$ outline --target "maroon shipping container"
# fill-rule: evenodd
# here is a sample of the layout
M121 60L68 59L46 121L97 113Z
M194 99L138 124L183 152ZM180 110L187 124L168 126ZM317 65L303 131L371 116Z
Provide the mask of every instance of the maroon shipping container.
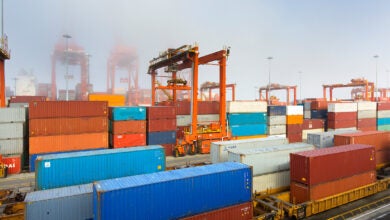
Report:
M302 136L302 132L303 128L302 124L287 124L286 126L286 130L287 134L299 134L299 132Z
M290 187L290 199L293 204L298 204L303 203L309 201L322 199L327 197L341 193L361 187L367 185L374 183L376 180L376 171L370 171L359 174L332 181L327 182L316 185L312 185L310 186L303 184L295 182L291 182Z
M30 137L36 136L57 135L73 134L86 133L91 133L108 132L108 118L103 116L104 117L89 117L67 118L55 118L29 119L29 133Z
M330 121L341 120L357 120L357 112L328 112L328 117L326 118Z
M377 165L381 165L390 164L390 149L383 149L385 150L380 150L376 151L376 153Z
M183 220L229 220L227 219L236 220L252 220L253 218L253 206L252 202L246 202L246 203L230 206L215 210L187 217L181 219Z
M219 102L217 101L202 101L198 102L198 113L199 115L208 114L219 114Z
M173 119L160 119L148 120L147 123L147 131L150 132L165 131L169 131L176 130L176 117Z
M133 134L146 133L146 121L142 120L130 120L126 121L110 121L111 129L110 133L111 132L113 134Z
M175 103L176 109L176 114L179 115L189 115L191 112L191 103L188 101L179 101Z
M352 144L363 144L370 145L375 147L375 150L390 149L390 132L386 131L365 131L361 132L344 134L340 134L334 135L334 145L336 146Z
M183 139L184 137L184 131L186 130L188 131L190 127L191 126L177 126L176 131L176 135L177 139Z
M164 147L165 151L165 155L168 156L173 156L173 152L175 147L175 144L159 144Z
M328 106L328 102L323 100L315 100L311 102L311 110L326 110Z
M47 97L45 96L11 96L9 102L10 103L28 103L32 101L46 101L47 99Z
M108 112L108 103L105 101L35 101L29 103L29 119L44 118L70 117L90 117L107 116Z
M110 147L115 148L131 147L136 146L145 146L146 144L146 134L142 133L143 134L130 134L114 135L110 135Z
M357 127L357 120L355 119L353 120L328 120L328 128L333 129L344 128L348 128Z
M287 138L290 144L291 143L301 142L303 141L302 136L302 131L301 133L297 133L291 134L287 133Z
M377 109L378 111L383 110L390 110L390 102L378 102L377 105Z
M376 167L375 150L374 146L359 144L353 144L349 145L345 145L337 147L324 148L308 151L299 152L290 154L290 171L291 181L293 181L309 185L313 185L327 182L365 172L371 171L375 171Z
M157 119L176 119L176 110L174 106L150 106L152 107L147 107L146 111L147 113L147 118L148 120Z
M306 130L311 129L323 129L324 127L324 120L322 119L304 119L302 126L302 129Z
M366 127L375 127L376 129L377 123L377 119L375 118L365 118L363 119L358 119L357 123L357 127L359 128Z

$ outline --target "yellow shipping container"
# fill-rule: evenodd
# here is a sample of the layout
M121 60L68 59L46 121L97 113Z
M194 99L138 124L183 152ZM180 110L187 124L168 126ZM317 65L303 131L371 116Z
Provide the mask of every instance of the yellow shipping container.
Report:
M106 101L108 102L108 106L125 106L126 99L125 95L115 94L97 93L93 93L88 95L88 100L91 101Z
M303 115L287 115L286 118L286 124L303 124Z

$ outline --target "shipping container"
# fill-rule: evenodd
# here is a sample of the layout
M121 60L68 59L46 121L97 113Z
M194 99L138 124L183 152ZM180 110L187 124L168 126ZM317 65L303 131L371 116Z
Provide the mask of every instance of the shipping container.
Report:
M11 108L27 108L29 107L29 103L8 103L8 107Z
M147 122L147 131L150 132L167 131L171 131L176 130L176 118L172 118L174 119L149 119Z
M311 110L310 114L312 119L326 119L328 117L328 113L327 109L323 109L325 110Z
M125 95L117 94L103 94L95 93L91 94L92 93L88 94L88 100L91 101L106 101L110 107L119 106L125 106L126 100L126 99Z
M95 219L146 219L176 219L190 216L218 209L251 201L252 191L252 177L251 168L243 164L229 162L217 164L194 167L163 172L120 178L95 182L93 189L93 206Z
M239 140L221 141L211 143L210 155L212 163L217 163L224 162L228 161L228 151L233 150L255 149L256 148L266 147L280 145L288 144L288 140L284 137L273 136L269 136L264 138L259 138Z
M92 151L86 151L46 155L37 158L35 162L35 185L38 190L90 183L99 180L117 178L126 176L157 172L165 170L165 158L164 149L160 146L149 146L145 147L139 147L115 149L108 149Z
M339 120L335 119L337 120L328 120L328 128L333 129L344 128L357 127L357 119L351 120Z
M379 150L376 151L377 166L378 165L380 166L390 164L390 150L388 147L387 149Z
M275 192L279 192L289 188L290 184L290 172L291 171L287 170L286 171L278 172L267 174L256 176L253 177L253 193L267 193L267 194Z
M247 202L241 204L230 206L199 214L195 215L189 217L181 218L181 220L220 220L224 219L241 220L252 220L253 218L253 203L251 202Z
M198 123L207 122L214 122L219 121L219 114L209 114L205 115L198 115L197 119ZM177 125L178 126L186 126L191 125L192 117L191 115L177 115L176 119Z
M109 116L110 120L116 121L131 120L146 120L146 107L138 106L130 106L124 107L110 107L109 110Z
M9 100L9 103L28 103L32 101L45 101L47 100L46 96L11 96Z
M376 111L377 109L377 104L376 102L364 101L361 101L357 102L357 110L359 111L372 110Z
M86 184L82 185L79 185L59 188L29 192L26 196L24 202L25 207L24 216L25 219L29 219L50 220L54 219L59 220L67 220L71 219L75 220L80 219L93 219L93 202L92 197L93 188L92 184Z
M328 113L331 112L357 112L357 103L329 103L328 106Z
M240 113L267 112L267 102L263 101L228 101L226 104L226 112L229 113Z
M125 121L110 121L110 133L117 135L118 134L133 134L146 133L146 121L144 120L127 120Z
M378 125L377 128L378 131L390 131L390 124L388 125Z
M110 147L113 148L133 147L134 146L142 146L146 145L146 134L144 133L139 133L137 134L121 134L113 135L115 134L110 134Z
M67 151L84 150L89 149L108 148L108 132L104 132L100 133L89 133L79 134L65 135L43 136L29 137L29 154L47 153L54 152Z
M59 135L77 134L84 133L91 133L108 132L108 118L105 116L98 117L85 117L63 118L51 118L29 119L29 136L32 137L36 136Z
M268 123L266 124L271 125L286 125L286 116L269 116L268 119Z
M389 125L390 123L390 118L378 118L377 120L377 124L378 126L383 125Z
M328 102L325 100L315 100L311 102L311 110L327 110L328 106Z
M377 111L377 118L390 118L390 110L383 110L381 111Z
M0 108L0 123L4 123L19 122L25 122L27 117L26 108Z
M322 148L334 146L334 135L336 134L355 133L359 131L353 130L339 130L337 131L330 131L318 133L312 133L308 134L307 141L310 144L312 144L319 148Z
M107 116L108 112L107 102L101 101L43 101L37 102L39 101L34 101L29 104L29 119L46 118L69 117L92 117Z
M4 155L11 154L23 154L23 149L24 151L25 142L23 138L18 138L14 139L0 139L0 154Z
M165 150L165 155L168 156L173 156L173 152L175 148L176 144L161 144L162 148L163 146Z
M148 145L161 144L172 144L176 143L176 130L172 131L167 131L155 132L151 132L147 133L147 143Z
M290 134L292 133L287 133L287 138L290 144L291 143L295 143L299 142L298 143L303 141L302 136L303 132L299 132L301 133L296 133Z
M287 115L286 118L286 124L290 125L295 124L303 124L303 115Z
M375 147L375 150L390 149L390 132L380 131L368 131L366 132L351 133L345 134L338 134L334 136L334 145L336 146L352 144L363 144L370 145Z
M304 203L304 202L322 199L330 196L345 192L370 184L374 183L376 180L376 175L375 171L371 171L349 176L339 179L315 185L307 185L296 182L291 182L290 193L291 203L296 204Z
M372 129L376 130L377 123L377 119L375 118L366 118L362 119L358 119L357 122L357 126L360 131L361 129L359 128L364 128L368 127L369 128L374 128Z
M378 111L385 110L390 110L390 102L378 102L377 105L377 109Z
M296 143L292 144L289 144L274 146L265 147L253 149L243 150L230 150L228 153L228 161L241 163L246 164L253 167L253 176L261 175L276 172L288 170L290 169L290 165L289 161L290 157L290 153L310 150L314 150L314 146L309 144L303 143Z
M369 145L355 144L345 145L329 148L325 148L314 150L295 153L290 153L291 181L293 181L305 184L312 185L323 183L369 171L375 171L376 165L375 152L375 148Z
M328 117L326 118L330 121L341 120L357 120L357 112L328 112Z
M304 114L302 115L304 115L304 119L311 119L311 111L307 110L304 110Z
M304 99L303 103L303 107L304 111L310 111L311 109L311 102L313 101L305 101Z
M323 127L321 130L321 128L319 129L308 129L302 130L302 140L307 140L308 136L308 134L315 133L320 133L324 132L324 131Z
M293 106L289 105L291 106L286 106L286 115L288 116L297 115L301 115L303 118L303 106L298 106L300 105L294 106Z
M259 112L255 113L231 113L227 114L227 119L229 124L232 125L237 125L256 124L266 124L267 122L267 113L263 112Z
M210 114L218 114L219 112L219 102L217 101L199 101L198 104L198 113L199 115Z
M146 108L147 115L147 119L149 120L158 119L176 119L176 110L175 106L151 106Z
M268 106L267 109L267 115L270 116L282 116L286 115L286 106Z
M357 118L360 119L371 118L375 118L376 120L377 116L377 111L373 110L361 110L363 111L358 111L357 114Z
M324 120L322 119L304 119L302 126L302 129L324 129L325 125Z
M15 123L0 123L0 139L15 139L22 138L26 136L26 127L25 122L19 122Z
M21 154L17 154L19 155L2 155L2 161L8 169L8 174L18 174L21 172L23 164L23 159Z
M288 134L296 134L298 133L302 134L303 126L302 124L287 124L286 126L286 130Z
M270 125L267 127L268 129L267 133L270 135L273 135L286 134L286 125Z
M231 125L230 127L229 125L232 136L246 136L259 135L266 134L267 132L267 125L265 124L247 124L245 125Z

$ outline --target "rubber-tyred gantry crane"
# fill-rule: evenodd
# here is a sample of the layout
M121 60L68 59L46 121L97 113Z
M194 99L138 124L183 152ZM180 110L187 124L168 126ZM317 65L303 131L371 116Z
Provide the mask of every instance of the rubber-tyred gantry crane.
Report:
M363 78L358 78L356 79L351 79L351 82L346 84L339 84L323 85L323 96L326 101L327 97L327 89L329 89L329 101L333 101L333 89L336 88L356 87L364 88L361 91L355 90L357 92L364 92L361 94L363 94L361 98L363 100L370 101L374 101L374 83L367 80Z
M229 138L226 126L226 69L226 61L229 54L229 50L225 49L200 57L199 58L198 46L185 45L176 49L169 49L150 61L148 73L151 75L152 93L152 105L154 105L156 100L156 91L160 88L155 84L158 69L165 67L171 70L172 76L172 83L163 88L173 90L173 101L176 101L176 90L184 89L191 89L191 117L192 123L189 131L184 133L184 138L177 141L176 147L174 151L174 156L184 156L187 152L191 154L198 152L201 153L209 153L210 149L211 141L220 140ZM212 62L217 60L219 68L219 92L220 96L219 103L219 122L206 125L199 125L197 120L198 110L198 66L207 64ZM176 72L189 68L192 70L191 77L191 84L190 88L185 85L177 83Z
M279 105L290 105L290 98L291 92L290 94L291 91L293 95L293 99L292 104L295 105L297 104L296 92L297 86L291 86L276 84L275 85L274 83L267 86L264 86L259 88L259 96L261 101L266 101L270 103L270 104ZM286 90L286 103L282 103L275 100L272 100L269 94L269 92L275 90ZM265 92L265 98L264 95L263 95Z
M200 90L202 95L205 95L205 101L212 101L218 99L219 99L219 95L217 96L212 97L212 91L215 89L219 89L219 83L215 82L206 82L202 84ZM231 101L235 101L235 88L236 84L226 84L226 89L230 88L231 90ZM205 93L206 91L207 95L206 97Z
M75 99L82 100L88 100L88 60L88 56L82 47L73 42L68 45L62 42L60 42L55 45L54 51L51 57L52 65L51 88L51 100L57 100L56 69L56 64L58 60L65 65L79 65L81 70L80 94ZM71 76L66 73L65 78Z
M0 39L0 107L6 107L6 96L5 91L6 93L5 86L5 75L4 71L5 61L6 59L10 59L10 52L8 48L8 40L7 36L3 34Z

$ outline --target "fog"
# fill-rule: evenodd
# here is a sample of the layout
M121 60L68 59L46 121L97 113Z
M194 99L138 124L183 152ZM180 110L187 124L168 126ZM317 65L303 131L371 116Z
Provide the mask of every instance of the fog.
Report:
M350 0L333 1L325 0L308 0L294 1L272 0L225 1L219 0L209 1L205 0L191 1L169 0L163 1L139 0L116 0L112 1L72 0L4 0L4 33L8 35L8 45L11 50L11 59L5 62L6 85L12 86L14 77L23 70L34 73L39 83L50 83L51 75L51 63L50 58L56 44L65 41L62 34L68 34L73 37L68 42L79 44L90 56L90 81L94 86L94 91L106 91L107 60L111 51L118 43L137 48L139 59L140 88L150 88L150 80L147 71L150 60L168 48L176 48L185 44L199 43L200 56L220 50L225 46L231 46L231 51L227 66L227 83L236 83L236 99L255 99L256 88L267 85L269 72L273 83L288 85L298 85L298 96L307 97L322 97L322 84L347 83L353 78L365 78L375 83L377 70L379 87L389 87L390 63L390 1ZM212 66L200 67L200 82L217 80L218 67ZM57 85L63 88L64 82L60 76L66 72L63 66L57 65ZM75 73L75 79L70 83L74 86L78 80L79 67L70 67L69 71ZM349 96L349 90L339 96ZM271 63L265 58L273 56ZM380 57L376 60L372 57L376 54Z

